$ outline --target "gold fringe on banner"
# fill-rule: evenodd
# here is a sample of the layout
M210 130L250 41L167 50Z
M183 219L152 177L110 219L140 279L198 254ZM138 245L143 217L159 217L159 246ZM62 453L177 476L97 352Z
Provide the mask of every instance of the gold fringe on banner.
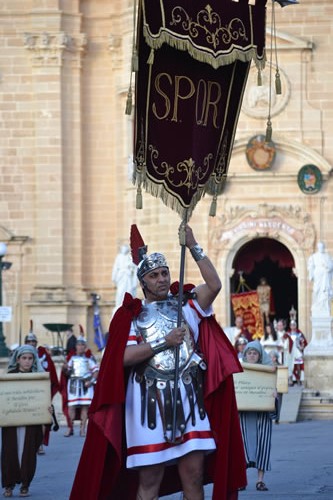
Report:
M160 198L165 205L178 213L182 219L187 215L188 221L195 207L204 194L204 188L199 189L192 198L191 203L187 206L182 205L179 200L172 194L168 192L163 184L158 185L153 182L146 177L144 177L143 184L145 191L156 198Z
M175 48L178 50L185 51L192 57L198 61L209 64L215 69L217 69L222 66L231 64L237 60L244 62L248 62L253 60L258 68L264 69L265 65L265 53L262 58L258 57L256 48L252 47L246 51L237 49L234 48L230 54L223 53L217 56L206 51L202 48L194 47L188 40L184 40L177 38L172 34L167 32L163 32L159 34L158 38L151 37L148 27L144 25L143 30L145 40L148 46L155 50L159 49L165 42L171 47Z

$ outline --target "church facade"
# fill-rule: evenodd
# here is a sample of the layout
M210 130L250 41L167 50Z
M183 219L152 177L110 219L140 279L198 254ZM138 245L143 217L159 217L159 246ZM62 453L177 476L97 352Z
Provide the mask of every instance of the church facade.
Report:
M132 151L133 117L124 114L128 92L131 85L131 56L133 40L133 0L3 0L0 15L1 160L0 241L7 243L7 255L2 259L12 262L11 268L2 272L3 305L12 306L12 320L3 324L7 345L18 342L20 332L26 333L32 318L39 341L53 345L59 341L43 324L82 324L91 344L93 340L93 309L91 294L99 294L103 327L106 332L114 305L116 290L112 280L112 267L121 245L128 243L131 224L136 223L151 251L163 251L168 257L173 278L178 280L179 252L178 231L179 217L155 198L143 194L143 210L135 210L135 189L132 184ZM333 8L330 0L324 0L318 4L310 0L301 0L300 4L283 8L276 4L276 36L272 37L270 19L271 5L268 1L266 42L267 58L261 86L257 85L257 69L250 69L225 190L218 200L216 217L209 217L210 196L204 197L199 203L190 221L199 242L212 259L221 276L223 288L214 308L223 326L233 322L230 294L236 291L241 276L250 289L255 289L264 276L273 290L274 316L289 319L290 309L296 309L299 328L312 340L311 293L307 264L319 241L323 241L329 253L333 254L333 126L333 76L330 66ZM197 269L189 256L186 265L186 281L199 281ZM275 95L273 79L278 68L283 94ZM264 139L269 113L273 132L269 144Z

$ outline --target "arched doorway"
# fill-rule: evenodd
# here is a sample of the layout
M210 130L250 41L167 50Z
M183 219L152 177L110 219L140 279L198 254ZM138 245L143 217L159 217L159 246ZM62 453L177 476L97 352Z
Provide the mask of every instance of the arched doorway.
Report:
M231 279L230 288L231 293L236 293L239 286L239 272L242 272L243 277L247 286L252 290L256 289L259 283L261 277L265 277L272 290L274 306L275 311L271 318L284 318L289 320L289 312L293 305L297 311L298 307L297 284L297 278L293 272L295 265L294 259L288 248L278 241L270 238L257 238L242 246L237 253L234 258L232 266L235 271ZM231 317L233 320L233 313L231 310Z

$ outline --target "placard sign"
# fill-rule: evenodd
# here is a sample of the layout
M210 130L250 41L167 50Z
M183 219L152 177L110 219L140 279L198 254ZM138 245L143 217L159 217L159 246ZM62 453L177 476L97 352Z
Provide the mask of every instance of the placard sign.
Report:
M236 394L237 407L239 411L275 411L275 398L277 379L276 367L257 364L242 363L244 371L233 375Z
M11 322L12 318L12 307L8 306L0 306L0 321L3 322Z
M0 378L0 427L33 425L42 424L52 424L52 417L48 410L51 405L51 397L49 373L45 372L43 373L17 373L1 375Z
M280 393L288 393L288 367L286 366L281 365L277 367L277 392Z

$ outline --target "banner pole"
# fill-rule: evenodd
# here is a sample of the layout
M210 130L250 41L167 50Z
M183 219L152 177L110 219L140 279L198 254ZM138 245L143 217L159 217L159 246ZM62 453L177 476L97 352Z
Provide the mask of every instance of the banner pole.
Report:
M177 322L177 327L181 327L182 321L183 290L184 283L185 263L186 248L185 239L185 228L187 221L185 216L179 228L179 239L181 247L180 269L179 274L179 288L178 299ZM174 388L173 399L173 410L172 431L172 435L171 442L176 443L177 406L178 392L180 398L180 391L178 391L179 373L179 346L176 346L174 350L175 360Z

